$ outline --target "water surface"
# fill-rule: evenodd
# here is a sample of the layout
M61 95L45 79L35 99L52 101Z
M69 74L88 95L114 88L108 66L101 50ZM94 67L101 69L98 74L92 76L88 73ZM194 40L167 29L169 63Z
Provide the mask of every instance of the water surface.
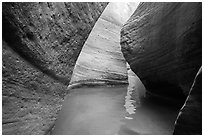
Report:
M123 134L128 135L135 134L133 135L142 134L172 134L174 122L178 113L178 109L171 106L152 101L152 100L147 97L140 97L139 92L127 93L130 91L127 91L128 87L124 86L122 87L103 87L85 88L73 89L66 97L61 111L55 124L52 134L72 134L70 135L79 134L85 135L89 134L102 135L109 134Z

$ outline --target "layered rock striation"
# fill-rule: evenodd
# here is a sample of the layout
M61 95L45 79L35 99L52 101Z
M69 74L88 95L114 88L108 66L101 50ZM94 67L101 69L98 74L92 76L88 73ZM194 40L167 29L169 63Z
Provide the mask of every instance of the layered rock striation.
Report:
M73 87L74 85L81 84L88 84L86 83L93 84L100 83L105 84L109 83L114 84L127 84L127 73L126 62L121 51L120 44L120 31L123 25L133 12L136 7L136 3L132 4L133 3L109 3L105 9L96 23L84 45L78 58L74 69L71 81L69 87Z
M147 90L159 95L166 96L174 98L178 97L179 98L187 96L189 92L195 76L197 72L201 65L202 55L202 16L201 12L202 8L202 3L170 3L140 3L137 9L131 17L123 27L121 33L121 41L122 51L125 57L131 68L139 77L141 79Z
M201 104L202 100L201 95L202 88L201 83L201 74L199 73L194 82L195 76L202 64L202 3L196 2L198 3L140 3L137 9L131 17L123 27L121 33L121 41L122 51L126 60L130 65L131 69L135 72L142 81L148 91L153 95L160 96L160 98L166 98L175 101L174 99L181 100L182 105L188 95L186 102L180 111L175 127L174 134L201 134L202 128L202 109Z

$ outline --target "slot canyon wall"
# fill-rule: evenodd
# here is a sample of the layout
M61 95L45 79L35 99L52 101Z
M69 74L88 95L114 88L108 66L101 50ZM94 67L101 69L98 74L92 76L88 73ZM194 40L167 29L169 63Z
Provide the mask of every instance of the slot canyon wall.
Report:
M121 41L122 51L126 60L130 65L131 69L136 73L143 83L148 91L154 95L158 95L173 100L182 100L183 103L187 95L188 97L186 102L177 120L174 134L201 134L202 127L200 122L202 114L201 100L201 81L194 92L190 92L193 82L198 71L202 64L202 3L141 3L140 4L135 12L123 27L121 33ZM200 98L196 97L200 95Z
M125 60L121 51L120 40L120 31L123 25L129 18L135 10L139 3L133 3L109 3L99 18L92 30L82 49L82 50L77 60L69 86L69 88L74 88L82 85L88 85L92 84L96 85L99 84L103 84L107 85L108 84L113 85L120 84L128 84L127 75L126 60Z
M194 80L194 82L189 93L189 95L185 103L181 109L175 124L175 129L173 134L177 135L177 134L181 135L186 134L190 135L197 134L202 134L202 112L201 114L202 106L202 68L200 68Z
M67 93L67 84L72 85L86 81L104 83L110 82L122 84L127 82L127 77L126 60L130 65L131 69L139 76L148 91L154 94L173 99L184 100L188 97L180 113L176 122L174 134L187 134L187 129L189 134L200 134L201 104L201 71L196 75L201 66L202 54L202 17L201 13L202 7L202 3L141 3L135 12L137 5L133 3L116 5L108 4L109 8L105 9L108 3L97 2L91 3L2 3L2 101L2 134L45 134L52 126L60 109L63 98ZM133 12L134 13L124 26L123 25ZM184 126L186 121L189 126ZM120 50L120 43L122 52Z
M91 3L39 3L2 3L2 36L3 40L2 47L2 130L2 134L44 134L55 121L57 114L60 109L63 98L66 94L67 90L67 86L70 80L74 66L83 45L96 22L108 3L97 2Z
M9 45L9 46L21 56L44 73L46 73L53 78L63 83L68 84L72 73L73 68L83 45L92 29L96 21L104 9L107 3L74 3L3 3L3 16L2 20L4 25L3 30L3 38Z

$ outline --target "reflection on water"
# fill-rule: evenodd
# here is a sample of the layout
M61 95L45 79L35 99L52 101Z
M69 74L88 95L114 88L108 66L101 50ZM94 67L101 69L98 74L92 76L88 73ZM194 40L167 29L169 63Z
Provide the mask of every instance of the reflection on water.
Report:
M127 88L127 95L125 97L125 103L124 107L125 107L127 112L130 115L128 116L124 117L127 119L132 119L134 118L130 116L131 114L135 114L135 112L136 108L140 107L140 98L145 96L145 88L139 79L135 74L130 68L128 64L127 63L128 73L128 82L129 84Z
M111 135L112 134L135 135L140 134L172 134L174 122L176 118L178 112L178 108L153 101L147 97L144 97L144 88L139 79L135 76L129 78L129 87L103 87L85 88L73 89L66 97L61 111L55 124L52 134L86 134L103 134L103 135L107 134ZM128 71L129 75L135 75L130 71Z

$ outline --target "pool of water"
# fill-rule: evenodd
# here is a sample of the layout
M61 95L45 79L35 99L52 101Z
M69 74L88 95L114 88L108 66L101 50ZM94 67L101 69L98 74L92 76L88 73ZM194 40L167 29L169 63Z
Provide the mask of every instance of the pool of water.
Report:
M101 135L99 134L106 135L106 134L113 135L127 135L150 134L172 134L173 132L174 121L175 121L179 109L172 106L171 105L153 101L147 95L145 98L144 93L140 93L142 87L138 86L130 87L131 83L129 86L111 87L103 87L85 88L73 89L66 97L63 104L62 109L58 116L58 118L52 131L52 134L67 134L71 135L80 134L85 135L90 134Z

